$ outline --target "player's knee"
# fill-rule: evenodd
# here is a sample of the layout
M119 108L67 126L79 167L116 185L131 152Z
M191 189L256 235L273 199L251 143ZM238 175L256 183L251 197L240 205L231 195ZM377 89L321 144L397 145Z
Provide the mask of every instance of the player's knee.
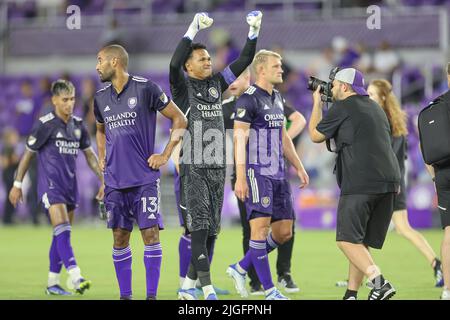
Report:
M281 238L282 238L281 243L284 243L288 241L292 238L292 231L288 229L289 230L287 230L283 232L282 231Z
M150 228L142 231L145 244L148 245L149 245L161 242L160 241L159 236L159 230L157 226L156 227Z
M129 241L130 233L127 231L117 229L113 231L114 247L117 248L124 248L128 246L129 245Z
M114 240L114 247L117 248L124 248L128 246L129 244L129 242L127 238L123 237L115 237Z
M267 237L269 232L269 228L263 227L259 227L261 228L256 228L251 230L251 239L254 240L265 240Z

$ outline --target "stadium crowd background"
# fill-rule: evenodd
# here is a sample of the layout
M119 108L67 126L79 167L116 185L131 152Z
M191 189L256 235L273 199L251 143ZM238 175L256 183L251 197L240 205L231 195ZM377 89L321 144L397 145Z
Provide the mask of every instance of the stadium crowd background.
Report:
M26 199L9 220L6 195L12 183L11 176L24 149L24 141L37 118L51 111L50 83L59 77L73 81L77 89L75 114L84 118L95 147L95 121L92 104L94 93L102 86L95 71L96 53L105 44L118 43L124 45L130 53L130 70L132 74L148 77L157 83L170 95L168 80L169 60L186 25L197 11L208 11L215 20L212 29L199 36L198 40L206 43L213 59L213 65L218 71L235 59L241 44L246 28L242 19L249 9L263 10L265 23L261 31L258 48L267 48L283 53L285 83L280 88L286 99L308 119L312 108L311 92L306 89L308 77L312 75L326 81L332 66L355 67L365 73L366 83L375 78L385 78L393 82L394 90L408 116L408 206L410 223L414 227L430 228L438 225L438 216L433 214L436 208L435 192L424 166L418 143L416 124L417 113L433 98L446 90L446 80L443 66L449 59L449 28L450 0L327 1L323 0L249 0L245 1L163 0L128 1L122 0L16 0L0 0L0 134L1 166L3 182L0 186L0 214L4 223L48 223L36 205L36 166L31 168L24 185ZM301 192L293 187L298 225L303 228L334 228L336 204L338 192L333 173L334 155L325 150L325 146L311 143L306 129L294 143L310 177L311 185ZM86 222L98 221L95 199L97 180L80 155L78 163L78 177L80 200L77 216ZM173 163L162 169L162 211L167 226L175 226L178 222L173 186ZM238 221L239 217L235 198L227 179L223 212L224 226ZM156 139L159 150L164 146L168 136L169 124L159 116ZM66 23L73 12L66 9L71 5L77 5L81 10L80 28L70 30ZM369 29L368 19L372 14L366 10L371 4L381 7L380 28Z

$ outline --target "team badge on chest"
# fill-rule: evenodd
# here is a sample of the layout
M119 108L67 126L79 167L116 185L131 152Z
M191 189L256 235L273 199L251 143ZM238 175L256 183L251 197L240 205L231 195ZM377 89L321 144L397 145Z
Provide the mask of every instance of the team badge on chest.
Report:
M209 94L214 98L217 99L219 96L217 89L214 87L212 87L208 89Z
M131 110L132 109L137 105L137 99L136 97L132 97L128 99L128 106Z
M74 134L77 140L79 140L81 137L81 130L77 128L77 129L74 130Z

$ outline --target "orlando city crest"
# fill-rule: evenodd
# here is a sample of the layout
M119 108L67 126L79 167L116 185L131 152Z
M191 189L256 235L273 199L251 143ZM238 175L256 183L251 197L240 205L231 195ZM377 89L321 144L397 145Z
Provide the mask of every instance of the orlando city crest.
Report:
M136 97L132 97L128 99L128 107L132 109L137 105L137 99Z
M270 198L268 197L264 197L261 199L261 203L264 208L267 208L270 204Z
M212 87L208 89L209 94L213 97L217 99L219 95L217 89L214 87Z

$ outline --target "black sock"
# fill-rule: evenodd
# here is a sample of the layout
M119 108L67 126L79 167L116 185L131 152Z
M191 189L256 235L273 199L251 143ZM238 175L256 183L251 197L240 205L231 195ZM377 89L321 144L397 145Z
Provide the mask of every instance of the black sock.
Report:
M343 298L343 300L347 300L348 298L353 297L356 299L357 299L357 294L358 292L356 291L347 289Z
M210 270L208 254L207 246L208 234L208 230L199 230L191 233L191 262L195 269L201 286L211 285Z
M385 281L384 276L380 274L379 276L375 277L372 281L373 284L375 289L379 289L384 285Z

